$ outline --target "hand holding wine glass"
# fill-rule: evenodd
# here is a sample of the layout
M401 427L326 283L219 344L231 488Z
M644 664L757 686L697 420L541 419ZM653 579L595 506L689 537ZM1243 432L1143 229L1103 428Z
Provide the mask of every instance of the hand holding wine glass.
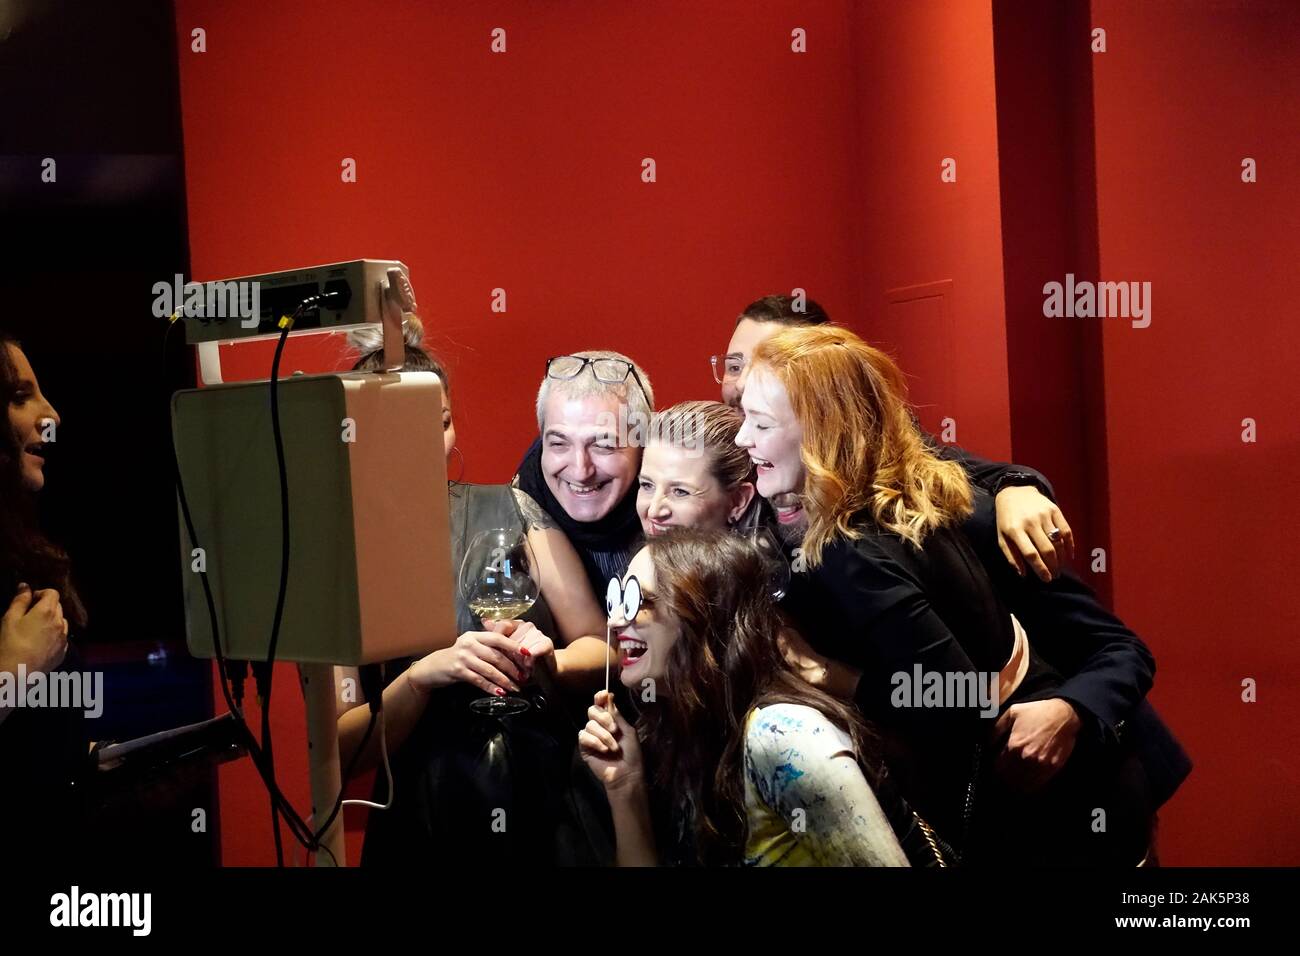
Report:
M531 622L513 619L501 621L485 621L484 625L487 629L510 639L515 644L515 650L525 671L524 680L531 679L536 665L554 661L555 646L553 640Z
M503 622L517 619L531 608L540 593L534 570L534 558L523 531L497 528L479 532L467 549L460 573L461 594L467 606L484 622ZM523 698L495 696L475 701L470 706L478 712L499 716L523 712L530 706ZM520 655L526 658L531 655L532 649L517 640ZM518 632L512 628L511 641ZM521 630L532 625L519 624Z
M452 646L431 653L412 664L408 678L413 689L418 693L425 694L432 690L460 682L472 684L487 693L499 696L518 690L530 677L530 669L518 655L519 645L509 637L489 630L464 632Z

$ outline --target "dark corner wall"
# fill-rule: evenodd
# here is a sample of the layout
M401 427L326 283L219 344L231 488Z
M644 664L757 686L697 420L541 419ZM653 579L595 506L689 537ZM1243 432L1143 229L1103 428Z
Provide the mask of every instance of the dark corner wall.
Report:
M177 335L165 360L162 322L152 316L152 284L189 271L173 4L152 0L94 4L69 0L16 0L0 8L0 321L21 340L46 394L62 417L41 501L43 526L72 556L75 580L89 609L90 625L77 639L88 667L105 672L105 714L91 724L94 738L121 740L211 716L208 667L186 653L180 598L176 509L168 436L170 391L193 380ZM203 864L214 859L218 832L196 833L190 825L190 807L213 805L211 770L170 782L155 804L140 804L137 794L103 796L111 806L96 836L104 852L126 851L136 860ZM114 833L130 832L128 844L115 843Z
M1080 279L1097 280L1098 251L1092 93L1092 51L1082 39L1090 34L1088 2L1040 4L1016 0L995 0L992 5L997 107L997 127L1012 456L1049 474L1084 555L1109 544L1104 391L1100 330L1095 323L1045 320L1043 313L1043 283L1072 273ZM1111 600L1110 578L1101 574L1087 574L1089 582L1108 605Z

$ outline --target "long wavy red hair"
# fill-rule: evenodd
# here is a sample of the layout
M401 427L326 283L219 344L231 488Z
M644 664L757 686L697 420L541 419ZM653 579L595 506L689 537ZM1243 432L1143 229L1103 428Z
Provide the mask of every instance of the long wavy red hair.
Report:
M940 460L925 443L906 400L907 390L904 373L888 355L873 347L845 328L827 325L787 328L759 345L753 356L754 373L769 372L783 385L803 432L801 455L806 472L803 500L809 523L802 546L811 567L820 563L822 551L837 535L853 539L861 535L859 514L869 512L876 525L919 546L932 529L956 522L970 513L973 498L967 478L959 464Z

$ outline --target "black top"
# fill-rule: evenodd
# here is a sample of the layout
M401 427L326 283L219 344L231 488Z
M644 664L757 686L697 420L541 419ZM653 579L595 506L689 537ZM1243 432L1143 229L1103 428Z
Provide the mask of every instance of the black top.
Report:
M14 709L0 726L0 828L9 844L5 853L18 860L27 849L39 847L40 853L80 856L87 811L85 792L90 768L88 727L83 710L73 707L43 707ZM70 645L63 662L50 673L72 673L85 670L77 651Z
M475 536L484 531L499 528L525 533L525 525L514 494L506 486L457 483L449 487L449 525L453 573L458 576L465 556ZM523 617L549 636L555 637L554 622L544 595L539 594L535 603ZM458 591L456 601L457 633L483 629L481 620L471 611Z
M989 461L925 434L926 441L940 458L960 463L973 484L974 512L962 527L1002 600L1027 630L1033 652L1066 676L1053 695L1070 702L1084 723L1079 740L1098 744L1112 751L1130 744L1136 751L1148 777L1152 810L1168 800L1190 773L1193 765L1187 753L1145 697L1153 682L1156 661L1142 640L1097 600L1094 591L1068 569L1052 582L1044 583L1031 573L1022 578L1013 572L998 546L995 499L1000 490L1014 485L1031 485L1055 501L1054 488L1044 475L1027 466Z
M853 526L862 533L856 540L839 537L825 548L819 567L794 573L783 606L816 651L862 670L854 702L883 736L886 758L903 794L940 833L955 841L964 833L963 810L968 784L980 760L987 762L989 752L975 749L990 742L999 708L983 706L978 687L986 693L1014 650L1014 632L1010 616L964 536L953 527L933 530L920 549L860 514ZM1015 694L1003 705L1049 695L1060 679L1044 662L1031 654L1029 672ZM932 674L947 688L963 688L960 698L950 692L936 703L923 695Z
M1000 596L1025 627L1033 650L1066 676L1054 695L1070 702L1085 723L1080 735L1110 746L1130 740L1135 746L1149 777L1153 809L1168 800L1192 770L1191 759L1145 698L1154 681L1155 657L1142 640L1098 600L1094 592L1074 573L1066 569L1057 579L1046 584L1030 573L1022 578L1013 572L998 548L994 501L990 495L976 488L973 513L961 529L974 546Z
M559 697L547 687L529 686L523 691L533 707L525 713L500 719L473 714L469 704L485 694L473 685L458 683L432 691L427 705L411 734L391 758L394 781L394 805L387 811L370 811L362 859L363 866L397 867L417 861L436 866L486 866L493 862L572 865L608 863L612 860L612 824L602 790L576 753L578 726ZM472 536L487 528L523 528L512 490L504 486L460 485L452 489L450 521L453 565L458 569ZM524 617L554 639L553 619L542 595ZM458 630L482 630L480 621L457 595ZM411 664L411 658L387 662L384 679L390 683ZM373 799L382 804L387 798L387 779L381 767L376 777Z
M1010 617L972 551L960 534L946 527L929 533L922 549L860 517L854 525L862 534L855 540L839 537L825 548L818 568L793 573L784 606L806 629L805 634L818 651L864 671L855 700L868 718L890 724L928 721L934 714L891 706L895 672L911 674L918 663L926 672L998 672L1009 658L1015 640Z
M1005 488L1016 486L1030 486L1036 488L1047 497L1054 499L1054 489L1046 477L1039 472L1026 466L984 459L956 445L939 443L932 435L921 433L938 459L960 463L974 487L982 489L994 497Z
M998 547L994 496L1005 486L1030 484L1052 499L1054 490L1043 475L1021 466L993 463L931 440L941 458L960 462L973 482L974 512L960 529L934 533L920 550L874 528L859 542L836 541L815 573L794 574L786 606L815 648L864 670L857 703L886 733L887 751L909 798L942 833L959 840L970 834L959 811L971 781L978 772L975 824L985 815L986 851L1008 860L1007 832L1024 834L1020 854L1042 848L1052 863L1098 859L1095 834L1081 842L1072 821L1087 818L1086 808L1110 805L1114 836L1101 851L1105 860L1134 862L1133 846L1145 844L1145 816L1167 800L1191 771L1190 759L1144 697L1152 682L1155 662L1144 643L1098 602L1092 591L1068 570L1049 584L1013 573ZM971 740L986 742L994 721L983 721L970 708L908 709L891 706L889 677L919 663L925 669L999 671L1011 646L1008 612L1014 612L1030 635L1030 667L1025 679L1005 705L1050 697L1068 700L1084 721L1073 757L1042 798L1030 803L1001 786L988 762L999 747L984 747L977 772Z

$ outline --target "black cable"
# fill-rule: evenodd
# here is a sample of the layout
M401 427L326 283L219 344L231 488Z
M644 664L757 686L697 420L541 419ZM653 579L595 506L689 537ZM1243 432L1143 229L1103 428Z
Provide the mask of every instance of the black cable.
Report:
M227 678L231 681L233 697L237 705L242 710L244 695L244 688L248 670L248 661L227 661Z
M273 738L270 732L268 713L265 703L268 695L271 671L266 662L252 662L251 666L254 674L256 692L259 700L262 717L262 736L261 743L268 765L274 769ZM277 867L283 868L283 849L275 801L272 798L270 810Z
M308 848L311 831L274 784L266 778L264 756L241 710L234 700L226 683L226 676L230 663L221 647L221 634L217 622L216 602L212 596L212 585L208 582L207 566L199 572L199 578L203 586L204 599L208 607L208 622L212 629L214 655L217 659L218 677L221 681L221 693L247 739L248 755L272 794L287 810L285 815L296 837ZM172 456L178 500L191 544L201 550L181 475L181 463L172 440Z
M215 656L218 666L218 675L223 697L245 739L244 743L255 766L272 795L278 801L296 839L309 850L313 849L310 829L268 776L263 754L240 709L233 699L227 680L227 660L222 646L215 602L205 566L199 573L208 612ZM168 435L174 469L174 478L183 519L192 547L202 550L194 525L184 486L174 437L169 429ZM167 336L176 321L168 326Z
M342 808L347 784L352 777L359 759L364 752L382 710L383 702L383 678L379 663L360 666L359 676L371 714L359 746L353 753L346 768L341 777L339 794L332 809L325 822L315 833L315 837L318 841L329 828Z
M244 686L248 671L248 662L225 660L223 669L226 679L231 682L234 706L232 713L242 714L244 693ZM171 339L172 328L180 323L178 319L170 321L164 333L162 344L162 353L163 389L168 387L166 375L169 363L168 349ZM183 500L183 489L179 485L179 471L178 473L178 489ZM176 457L173 441L172 446L174 460ZM187 510L187 504L183 502Z
M280 578L266 663L265 693L262 697L261 722L262 742L270 772L272 785L275 785L273 746L270 729L270 716L274 669L287 591L290 561L290 520L288 483L278 396L279 371L284 348L293 325L308 308L338 295L337 291L305 297L282 327L273 358L270 379L270 400L271 422L276 454L281 510L281 551ZM283 867L283 853L279 828L277 807L273 798L271 807L277 866ZM318 842L321 834L315 834L312 842Z
M290 554L289 508L287 476L278 401L278 378L283 349L292 325L304 308L300 305L290 320L283 325L273 359L270 381L270 397L272 428L276 452L280 496L282 540L280 578L266 665L265 691L261 696L261 718L262 746L265 751L273 783L275 779L273 745L270 728L270 710L274 665L287 590ZM283 869L284 861L276 804L272 798L271 811L277 866Z
M284 868L284 861L282 835L280 831L279 815L276 801L273 795L270 799L271 823L272 821L274 847L276 858L276 864L277 868Z
M276 782L270 749L269 716L272 666L274 661L287 586L289 548L287 475L278 411L278 371L284 343L294 321L310 306L338 295L332 292L305 298L282 330L274 358L271 381L272 419L280 481L282 513L282 547L281 580L266 667L266 688L262 707L264 751L258 744L227 684L230 667L222 648L215 604L206 570L199 572L207 607L223 697L247 740L246 747L271 796L278 862L282 865L278 814L283 814L295 838L310 852L323 850L337 866L337 859L327 846L320 843L320 838L336 816L343 798L342 787L331 818L318 834L314 833L280 790ZM178 498L187 532L194 548L201 549L186 496L174 437L169 433ZM174 320L169 325L164 336L164 359L169 340ZM375 716L374 711L366 735L367 739L373 727ZM348 771L350 775L357 759L355 754Z
M379 709L372 709L369 721L358 748L353 754L346 769L341 778L339 794L331 811L326 820L314 834L314 839L319 840L329 829L340 812L345 796L346 787L354 772L360 757L364 751L379 717Z
M205 566L199 573L208 613L222 695L245 739L245 746L272 799L287 822L294 837L309 852L324 850L337 865L337 860L328 848L318 842L311 829L279 789L265 755L232 696L228 682L228 669L230 664L223 651L215 603ZM174 469L174 478L183 519L192 547L201 550L185 491L174 437L169 430L169 441ZM171 321L164 336L164 357L172 328L178 321ZM323 299L338 293L314 298ZM299 311L312 301L307 300Z

